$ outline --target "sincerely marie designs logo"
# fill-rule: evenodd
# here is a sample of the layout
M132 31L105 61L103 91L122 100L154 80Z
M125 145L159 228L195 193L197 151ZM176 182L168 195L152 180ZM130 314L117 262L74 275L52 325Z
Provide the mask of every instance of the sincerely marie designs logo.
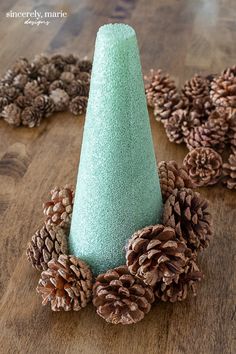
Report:
M18 19L23 19L23 24L28 25L35 26L44 25L48 26L51 22L52 20L57 19L62 19L68 16L68 13L64 11L60 10L61 11L46 11L44 12L35 10L33 11L13 11L11 10L5 14L7 18L15 19L20 18Z

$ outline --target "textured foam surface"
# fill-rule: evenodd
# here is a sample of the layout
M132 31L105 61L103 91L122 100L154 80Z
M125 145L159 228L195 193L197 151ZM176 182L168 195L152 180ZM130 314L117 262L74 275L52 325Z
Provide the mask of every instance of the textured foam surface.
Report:
M124 247L129 237L137 230L145 226L159 222L161 218L162 208L162 201L147 109L136 37L134 30L127 25L119 24L110 24L101 27L97 35L93 65L89 98L79 168L69 241L70 252L90 264L95 274L125 263Z

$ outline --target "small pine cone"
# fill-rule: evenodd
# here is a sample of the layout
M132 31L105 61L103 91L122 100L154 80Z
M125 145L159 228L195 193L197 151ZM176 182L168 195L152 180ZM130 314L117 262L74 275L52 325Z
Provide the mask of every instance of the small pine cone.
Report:
M69 110L72 114L76 115L80 115L86 112L87 105L88 99L87 97L79 96L75 96L77 97L73 98L69 105Z
M34 107L41 112L43 116L47 117L51 115L54 111L55 109L55 105L53 101L49 96L45 95L38 95L34 100Z
M169 138L170 142L174 142L178 144L182 143L187 136L189 135L192 128L201 124L201 122L198 115L193 111L189 111L188 109L182 110L184 109L179 109L175 111L174 111L170 118L164 124L167 136Z
M81 73L79 67L75 65L71 64L66 64L64 68L65 73L66 72L69 72L75 75L76 77Z
M70 97L83 96L87 97L88 96L89 88L89 84L85 83L80 80L73 80L67 85L66 90L66 91Z
M11 70L16 74L14 75L21 74L28 74L28 69L30 64L29 63L27 59L22 57L18 59L14 64Z
M70 310L78 311L85 307L90 302L92 295L93 276L91 271L87 264L73 256L67 255L60 255L57 260L53 259L48 263L48 269L42 272L38 285L36 289L38 293L42 295L43 300L42 304L45 305L50 302L52 311L72 311Z
M190 259L186 267L184 272L180 274L178 281L174 281L170 284L166 284L162 282L158 283L155 288L155 294L156 298L161 300L165 302L170 301L168 302L184 301L187 297L189 290L196 296L196 291L197 283L202 280L203 275L200 271L196 263L193 259Z
M27 107L32 105L33 99L27 96L21 95L19 95L15 101L15 104L22 109L26 108Z
M42 76L46 77L47 80L51 82L59 79L60 75L61 75L61 71L52 63L50 63L43 65L39 70L39 74Z
M27 106L22 112L21 116L22 124L31 128L37 126L39 126L42 119L42 112L38 109L37 108L32 106Z
M63 71L66 64L66 62L64 56L60 54L55 54L51 56L50 61L51 63L55 65L55 66L58 70Z
M2 79L1 77L1 82L7 85L11 85L13 83L15 75L16 75L14 71L10 69L9 68L3 77Z
M6 106L5 106L1 114L1 115L7 123L11 125L18 126L21 124L21 110L16 104L12 103Z
M186 242L188 247L194 252L206 248L209 244L210 239L212 235L212 219L208 209L209 204L208 201L201 197L199 193L193 191L192 189L183 188L179 190L175 189L166 202L164 206L163 217L163 221L164 225L174 228L179 239Z
M27 83L24 88L24 95L31 98L34 98L44 93L44 87L41 85L35 80L32 81Z
M210 93L213 104L216 106L232 107L232 108L236 107L236 66L234 66L223 71L222 74L214 79L211 84L211 89Z
M70 54L65 56L64 57L65 63L67 64L71 64L75 65L78 61L78 58L72 54Z
M221 176L222 170L222 159L220 155L214 150L210 148L206 148L202 147L203 148L197 148L192 150L188 153L184 159L183 164L187 171L195 187L199 187L204 186L216 184Z
M49 91L50 93L55 90L59 88L60 89L64 90L65 88L65 83L61 80L56 80L52 82L49 87Z
M56 187L50 192L51 196L51 200L43 204L43 212L46 217L46 224L50 225L53 224L63 226L61 227L67 226L70 224L73 207L74 197L74 190L68 184L62 188Z
M172 193L175 188L179 189L184 187L189 188L193 188L193 185L189 176L185 168L183 167L178 167L177 163L174 161L161 161L158 165L158 169L159 173L161 190L163 199L165 201Z
M234 108L235 109L230 109L227 111L228 115L228 119L229 127L227 134L227 141L232 147L236 147L236 109Z
M50 96L53 101L55 105L55 110L58 111L62 111L67 110L67 109L69 105L69 95L63 90L58 88L58 89L51 91Z
M5 86L4 91L4 97L7 99L9 103L14 103L15 99L18 97L19 93L19 89L16 88L12 86Z
M90 60L84 59L85 60L80 60L77 65L78 65L79 68L81 72L85 72L90 73L92 69L92 62Z
M28 76L25 74L18 74L18 75L14 77L13 84L13 86L22 90L22 88L23 90L28 81Z
M91 79L91 74L86 72L80 72L77 77L77 79L83 82L84 83L89 84Z
M4 108L4 107L8 105L9 103L6 97L2 96L0 96L0 113Z
M28 244L26 253L28 260L32 265L35 268L40 271L48 269L48 262L53 259L57 259L60 254L67 254L68 250L67 243L67 236L68 230L64 230L64 229L54 225L44 225L42 228L37 230L33 236L32 239Z
M236 189L236 148L233 148L233 153L230 155L227 163L223 164L223 173L225 177L224 178L223 182L226 186L227 188L232 189Z
M109 270L105 273L98 276L93 287L93 303L97 310L97 314L103 318L107 323L126 325L136 323L143 319L145 315L150 311L151 305L154 301L154 296L152 288L144 284L132 275L129 272L127 266L122 266Z
M213 111L209 117L208 121L201 125L193 128L190 133L185 139L187 146L190 151L195 148L202 147L209 147L221 152L223 151L225 146L229 124L217 111Z
M36 54L34 58L33 59L32 64L33 64L39 68L43 66L44 65L49 63L49 59L48 56L47 56L43 54Z
M69 83L75 79L75 75L73 73L64 71L65 72L61 73L60 78L60 80L64 81L65 83Z
M170 284L173 280L178 280L179 274L183 273L187 259L186 254L187 248L184 242L178 240L174 229L170 227L166 227L162 225L156 225L147 227L134 233L128 243L126 253L126 263L131 274L134 275L140 279L146 284L153 287L157 282L162 281L167 284Z
M210 113L212 109L212 105L210 97L210 86L209 80L206 79L206 78L196 74L191 80L185 82L185 84L182 91L183 93L187 98L192 109L204 116L205 115Z

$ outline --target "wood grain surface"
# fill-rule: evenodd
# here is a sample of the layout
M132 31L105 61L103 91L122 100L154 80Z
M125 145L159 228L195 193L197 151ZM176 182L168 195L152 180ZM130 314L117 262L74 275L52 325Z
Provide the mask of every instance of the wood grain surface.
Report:
M28 263L25 256L26 244L42 221L41 203L46 200L51 187L75 182L84 125L84 117L74 118L70 113L60 113L46 119L39 128L13 128L0 120L0 264L1 268L0 287L0 353L41 354L61 353L106 354L223 354L236 353L235 339L235 319L236 315L235 298L235 275L236 193L219 186L201 189L201 193L210 200L214 219L215 236L211 246L200 258L201 267L206 276L199 289L197 298L192 298L183 303L171 304L157 303L143 321L133 326L125 327L108 325L96 314L92 304L79 313L52 313L48 307L41 307L41 298L34 292L40 275ZM123 22L131 24L137 32L144 72L151 67L165 69L181 84L195 73L215 73L235 63L236 47L236 5L235 0L84 0L79 1L9 0L0 2L1 74L20 56L31 58L37 53L43 52L54 53L75 53L81 56L92 57L96 32L100 25L110 22ZM162 125L156 122L150 111L151 124L157 160L174 159L181 162L187 151L186 147L168 143ZM68 12L68 18L53 20L49 26L30 27L23 24L23 20L4 17L7 11L29 11L34 10L63 10Z

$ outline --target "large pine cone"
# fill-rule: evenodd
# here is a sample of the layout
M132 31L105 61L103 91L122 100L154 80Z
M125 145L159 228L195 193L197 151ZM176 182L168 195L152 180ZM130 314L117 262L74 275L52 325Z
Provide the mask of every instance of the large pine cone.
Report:
M166 227L162 225L156 225L147 227L134 233L128 243L126 253L126 263L131 274L134 275L143 281L148 285L153 286L158 282L161 281L169 285L173 280L178 280L179 274L183 273L186 262L186 253L187 249L185 243L178 240L174 229L170 227Z
M48 266L48 262L52 259L57 259L60 254L67 254L67 231L57 226L49 225L45 225L36 231L31 240L28 244L26 253L28 259L32 266L38 270L46 270Z
M212 101L213 102L215 106L234 107L236 107L236 66L232 67L225 70L224 70L220 76L215 78L212 82L211 85L211 91L210 93Z
M166 284L162 282L158 283L155 288L155 294L156 298L164 302L169 301L169 302L184 301L187 297L189 291L191 291L195 297L196 296L197 284L202 279L203 275L199 270L197 265L193 259L190 259L186 267L184 272L180 274L178 281L174 281L170 284Z
M45 305L50 302L52 311L58 311L62 310L67 311L73 310L78 311L86 306L91 299L93 278L91 270L86 263L73 256L64 255L60 255L57 260L53 259L48 263L48 269L42 272L36 291L41 294L43 298L42 304Z
M209 80L199 75L195 75L191 80L187 81L186 82L182 90L184 95L188 98L190 107L192 108L190 109L199 113L203 120L205 118L207 114L209 114L212 108L212 105L210 97L210 85Z
M229 124L227 120L223 117L217 111L213 111L209 117L208 121L203 124L192 129L189 135L185 139L187 146L190 151L195 148L202 147L210 147L220 152L224 150L227 134L229 128Z
M108 322L114 324L132 324L142 320L145 315L150 311L154 298L154 294L152 288L144 284L132 275L129 272L127 266L122 266L109 270L105 273L98 276L93 288L93 303L97 310L98 315L105 319Z
M61 187L56 187L50 192L51 196L51 200L43 204L43 212L46 217L46 224L50 225L51 224L59 225L63 227L69 225L71 221L72 212L74 200L74 191L72 187L68 185L64 187L60 188Z
M208 246L212 233L212 219L208 209L209 204L208 201L201 197L199 193L193 191L192 189L183 188L179 190L175 189L172 194L167 200L164 206L163 217L163 223L167 226L169 226L175 229L177 237L181 240L186 242L188 247L194 251L202 250Z
M236 148L233 148L233 153L229 156L228 163L223 164L223 172L225 176L223 182L229 189L236 189Z
M178 167L177 163L174 161L161 161L158 165L158 169L159 173L162 196L164 201L170 196L175 188L179 189L185 187L189 188L193 188L193 185L189 176L185 168L183 167Z
M144 76L145 82L145 91L148 104L150 107L154 107L154 113L156 120L165 122L164 121L170 118L171 115L175 110L187 107L186 106L186 100L181 98L177 91L176 85L172 79L170 79L169 75L165 74L160 70L155 71L151 69L149 76Z
M183 164L187 171L195 187L205 186L209 185L216 184L221 176L222 168L222 158L214 149L201 147L194 149L188 153L184 159Z

